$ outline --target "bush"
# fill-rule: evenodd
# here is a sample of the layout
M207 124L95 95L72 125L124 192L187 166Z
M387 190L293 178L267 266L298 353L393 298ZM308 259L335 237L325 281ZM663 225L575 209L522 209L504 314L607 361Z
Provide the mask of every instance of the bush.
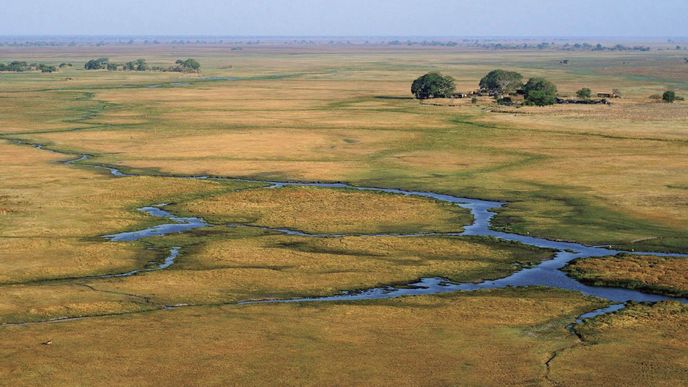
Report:
M516 72L506 71L498 69L490 72L484 77L480 81L479 85L481 89L500 94L509 94L514 93L523 86L523 76Z
M666 91L662 96L662 100L665 102L669 103L673 103L677 98L677 97L674 91Z
M577 97L583 99L587 99L591 98L592 94L592 93L591 89L587 88L582 88L576 92Z
M149 68L145 60L146 59L136 59L138 60L128 62L124 65L124 69L127 71L145 71L149 69Z
M40 64L38 67L41 72L46 73L51 73L57 71L57 67L52 65L50 65Z
M175 62L178 66L176 71L187 72L196 72L200 71L200 63L194 59L189 58L184 60L180 59Z
M524 89L526 104L540 106L551 105L556 102L557 90L556 86L552 83L543 78L531 78L524 87Z
M448 98L452 96L455 91L455 86L454 79L449 76L445 76L439 73L432 72L424 75L415 80L412 85L411 91L417 99L440 98Z
M95 70L104 69L108 68L109 63L109 59L107 58L99 58L97 59L92 59L87 62L83 67L87 70Z

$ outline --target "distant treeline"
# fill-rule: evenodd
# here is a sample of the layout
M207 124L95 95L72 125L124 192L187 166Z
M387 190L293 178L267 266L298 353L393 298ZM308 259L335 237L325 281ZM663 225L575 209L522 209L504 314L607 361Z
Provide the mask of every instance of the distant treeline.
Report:
M63 63L58 66L39 63L30 63L23 61L15 61L8 63L0 63L0 72L21 72L40 71L46 73L50 73L54 72L58 70L58 68L71 67L72 65L68 63Z
M422 46L428 46L449 47L455 47L459 45L459 43L452 41L426 41L428 40L422 41L403 41L396 40L386 43L389 45L402 45L413 46L417 45Z
M66 47L89 46L101 47L111 45L133 45L137 44L150 45L206 45L228 44L235 45L258 45L262 43L260 40L249 40L245 41L223 40L160 40L154 39L136 40L131 39L127 40L107 41L14 41L0 41L0 47ZM301 41L293 40L285 43L297 43Z
M238 40L231 38L221 38L189 39L160 37L156 38L89 38L75 39L55 37L51 40L16 40L0 37L0 46L17 47L73 47L78 46L99 47L111 45L221 45L231 47L247 47L266 44L271 44L309 46L325 45L336 46L358 46L379 45L402 46L455 47L469 47L496 50L542 49L573 51L650 51L651 47L643 45L626 46L622 44L607 45L558 39L554 41L524 41L516 39L481 39L469 38L450 40L418 40L397 38L391 39L371 38L367 40L355 39L290 39ZM686 40L675 41L670 39L665 43L657 41L658 46L653 46L652 50L662 51L671 50L688 50L688 45L678 45Z
M175 65L167 67L157 66L151 66L147 64L145 59L136 59L136 60L124 63L116 63L110 62L109 58L90 59L83 67L87 70L97 70L120 71L150 71L173 72L196 72L200 71L200 63L194 59L180 59L175 62Z
M540 49L538 50L551 49L569 51L650 51L652 48L645 46L626 46L621 44L617 44L613 46L604 46L601 44L594 45L589 43L567 43L560 45L551 42L529 43L484 42L477 40L473 41L464 39L461 45L471 47L495 50ZM400 45L413 46L432 46L455 47L461 44L454 41L414 41L408 40L406 41L394 40L387 42L387 45L396 46ZM676 46L677 51L681 49L681 46Z

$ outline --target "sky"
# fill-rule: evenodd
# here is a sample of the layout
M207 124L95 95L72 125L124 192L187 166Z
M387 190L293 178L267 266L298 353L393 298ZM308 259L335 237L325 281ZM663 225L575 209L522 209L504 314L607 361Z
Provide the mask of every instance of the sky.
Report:
M549 36L670 37L688 36L688 0L240 0L44 0L16 1L4 0L0 8L0 35L206 35L229 36Z

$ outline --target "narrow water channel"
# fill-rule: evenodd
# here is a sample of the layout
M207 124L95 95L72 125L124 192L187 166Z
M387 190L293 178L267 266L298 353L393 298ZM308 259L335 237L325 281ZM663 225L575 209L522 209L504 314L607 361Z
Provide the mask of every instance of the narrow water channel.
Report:
M688 299L651 294L623 288L588 286L568 276L560 270L573 260L593 257L612 256L620 253L665 256L686 256L682 254L672 254L649 252L629 252L568 242L556 241L534 237L491 230L491 221L495 215L494 211L505 204L501 202L459 197L431 192L369 187L360 187L342 183L319 183L266 181L247 179L232 179L238 181L265 183L275 189L291 186L307 186L324 188L379 192L408 196L428 198L453 204L469 210L475 220L462 233L389 235L401 237L434 235L439 236L485 236L507 241L513 241L531 246L556 250L555 257L534 267L525 268L501 279L485 281L478 283L458 283L439 277L424 278L402 286L387 286L355 291L344 291L336 295L316 297L285 299L249 300L241 303L281 303L306 302L350 301L394 298L404 296L429 295L461 291L470 291L511 287L538 286L570 290L612 301L613 305L578 316L579 321L622 309L625 302L654 302L670 300L688 304ZM162 209L161 205L139 209L152 216L170 219L175 223L154 226L143 230L105 236L112 241L131 241L154 236L160 236L188 231L192 229L209 226L203 219L192 217L188 218L178 217ZM344 234L308 234L300 231L280 228L264 228L272 231L287 234L323 238L342 237ZM179 248L173 248L167 260L155 270L165 269L172 265L179 252ZM95 165L96 168L107 169L115 177L131 176L114 167ZM91 156L83 154L77 158L64 163L71 164L86 160ZM185 176L192 179L227 178L212 176ZM118 276L132 275L149 269L113 275ZM33 144L36 148L45 149L42 145ZM233 225L237 227L256 227L243 225ZM373 236L381 236L389 234L374 234Z

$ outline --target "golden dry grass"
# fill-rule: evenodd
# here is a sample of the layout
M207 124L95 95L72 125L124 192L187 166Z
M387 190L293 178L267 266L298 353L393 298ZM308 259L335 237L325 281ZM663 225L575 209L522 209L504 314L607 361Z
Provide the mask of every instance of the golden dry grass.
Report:
M51 324L4 327L0 336L0 377L13 384L71 384L77 381L90 385L111 384L157 385L201 381L208 385L244 384L259 385L518 385L543 383L544 363L552 351L575 342L562 326L582 310L594 307L594 302L563 292L536 290L503 290L441 297L419 297L368 303L205 307ZM52 345L40 344L51 339Z
M147 302L144 298L133 295L94 291L91 287L76 283L50 283L52 284L32 285L4 285L0 294L0 324L22 323L29 321L36 321L94 315L138 312L158 307Z
M215 196L196 201L186 202L176 207L185 213L196 214L216 224L223 223L244 223L275 228L287 228L312 233L407 233L432 232L460 232L463 226L472 222L470 212L457 206L428 199L381 193L328 189L312 187L288 187L234 192Z
M633 240L655 237L654 245L638 247L680 250L686 240L677 240L685 229L688 202L687 159L685 103L671 104L651 103L646 97L665 86L654 81L597 74L603 64L617 66L614 55L575 54L573 67L554 67L552 53L509 53L507 63L529 75L544 75L556 81L565 95L592 83L599 92L621 87L625 97L608 106L560 106L545 108L497 109L484 99L476 107L461 99L454 107L422 105L408 98L408 84L424 65L448 67L446 72L457 76L461 88L467 89L495 64L489 53L468 53L465 60L472 64L455 63L439 50L424 58L419 50L384 50L374 55L365 50L355 55L340 53L289 55L278 49L253 53L250 57L231 56L233 75L257 77L252 80L198 83L183 88L118 88L106 83L126 75L101 73L100 79L88 73L88 82L106 82L84 106L99 101L107 106L88 122L98 126L93 130L33 135L58 146L98 153L102 162L171 173L247 176L263 178L338 181L431 190L520 202L502 212L518 232L628 247ZM158 74L144 74L130 79L143 85L168 79ZM211 66L221 63L223 56L199 50ZM557 217L552 213L580 214L594 208L606 216L593 215ZM626 61L656 60L649 54ZM380 79L379 71L386 68L390 74ZM276 79L260 79L266 75L277 75ZM669 62L658 61L657 66L669 66ZM210 67L211 74L225 71Z
M434 238L356 237L321 239L288 236L262 235L256 232L226 233L217 230L218 234L211 236L205 235L206 242L199 246L187 241L192 246L172 269L128 278L88 282L98 289L145 296L156 302L165 304L186 303L209 303L232 302L250 299L286 298L335 294L344 290L363 289L395 283L405 284L423 277L441 276L460 281L477 281L505 276L520 265L536 263L551 257L551 253L511 244L498 244L482 240L459 238Z
M621 312L611 316L604 316L579 328L586 344L561 352L553 363L551 376L553 380L564 385L581 386L603 383L610 385L639 386L676 386L685 384L688 377L688 316L688 307L677 303L661 303L654 306L642 305L634 305Z
M233 186L220 183L187 180L141 177L114 179L106 174L62 165L60 161L71 157L0 141L0 182L0 263L0 282L11 283L42 279L69 277L126 271L150 260L152 255L139 246L106 242L101 236L152 223L152 219L136 211L137 207L205 193L221 192ZM238 182L237 187L245 186Z
M558 66L561 52L502 52L391 48L305 48L259 47L232 54L220 47L149 47L145 55L136 47L18 49L0 46L0 54L40 61L72 61L79 67L87 58L105 56L120 61L148 55L151 63L168 63L180 55L200 58L204 74L87 72L74 69L55 74L0 74L0 130L63 149L94 153L95 161L158 172L330 181L425 190L510 201L494 222L501 229L590 243L619 244L629 248L685 250L688 195L685 103L670 105L648 103L647 96L670 86L688 93L688 77L671 61L673 53L571 53L571 66ZM158 309L167 302L221 303L250 298L325 294L437 274L467 281L508 275L522 263L543 260L547 254L496 243L453 238L350 238L318 240L269 234L255 230L215 228L146 241L155 251L138 244L105 242L98 236L152 224L153 220L134 211L137 206L174 201L179 211L202 212L210 218L321 231L351 232L452 230L467 222L464 212L429 201L344 191L289 189L226 194L241 184L148 177L115 179L94 171L59 165L64 156L1 142L0 157L0 282L9 283L103 273L142 266L170 246L182 246L182 254L171 270L118 279L1 286L0 313L4 322ZM160 384L203 379L210 383L373 384L544 384L545 362L554 350L574 346L557 357L551 377L565 384L598 381L677 384L685 375L685 341L670 323L683 328L685 311L659 307L627 329L611 317L583 334L597 336L601 344L581 347L562 328L578 314L601 305L568 292L520 289L354 304L203 307L69 322L0 328L0 376L11 384L111 383ZM609 106L564 106L548 108L498 109L488 100L437 107L408 99L410 81L427 70L441 70L456 77L461 90L473 89L481 75L499 66L554 80L565 95L590 84L600 89L622 88L625 98ZM202 81L205 75L236 76L244 80ZM589 367L595 380L582 374ZM39 343L54 338L53 346Z
M679 295L684 297L688 295L688 258L682 257L666 257L631 255L623 255L613 257L593 258L575 261L565 269L577 279L603 286L619 286L649 291L664 294Z

